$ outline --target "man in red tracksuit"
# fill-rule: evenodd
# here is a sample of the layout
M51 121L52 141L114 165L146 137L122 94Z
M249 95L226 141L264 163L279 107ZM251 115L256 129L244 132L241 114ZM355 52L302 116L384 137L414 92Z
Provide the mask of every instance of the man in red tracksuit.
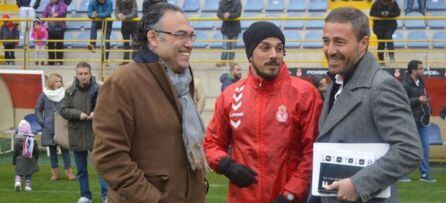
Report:
M211 168L229 178L230 182L229 187L228 202L259 203L305 202L311 175L313 143L317 134L317 124L322 102L317 89L309 82L290 76L284 59L285 51L285 39L283 34L277 26L268 22L256 22L249 27L243 35L247 56L250 62L248 77L237 82L226 88L216 101L214 115L207 129L205 140L205 154Z

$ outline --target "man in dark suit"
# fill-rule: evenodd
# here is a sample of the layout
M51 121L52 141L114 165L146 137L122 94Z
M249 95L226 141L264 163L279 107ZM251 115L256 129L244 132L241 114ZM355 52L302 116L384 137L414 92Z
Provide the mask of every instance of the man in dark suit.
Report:
M329 73L334 76L333 81L328 88L325 95L325 100L319 122L319 135L316 142L341 143L388 143L390 148L388 152L372 164L363 168L350 177L337 181L325 188L329 190L337 189L337 197L322 197L322 202L338 202L345 201L360 202L364 201L371 202L398 202L397 193L392 186L390 199L374 198L377 194L417 167L421 159L421 146L415 123L410 110L409 101L403 88L397 80L384 71L379 69L379 64L368 50L370 32L367 16L361 11L354 8L336 8L326 17L323 32L324 53L329 65Z

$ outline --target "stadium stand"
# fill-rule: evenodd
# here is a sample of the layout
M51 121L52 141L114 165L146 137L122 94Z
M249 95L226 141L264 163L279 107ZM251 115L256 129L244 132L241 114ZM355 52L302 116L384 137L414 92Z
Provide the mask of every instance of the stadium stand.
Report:
M399 30L398 30L392 35L394 42L394 47L397 48L403 48L405 47L405 43L401 41L405 39L403 31Z
M305 12L306 8L307 10L307 5L306 0L289 0L287 11L290 12Z
M267 3L265 8L265 12L283 12L285 9L285 1L283 0L267 0Z
M261 12L263 9L263 0L246 0L243 9L244 7L244 12Z
M433 29L442 29L446 28L446 20L429 20L428 23L430 28ZM445 14L445 12L443 11L435 11L433 12L429 12L429 14L427 15L434 16L444 16Z
M446 2L443 0L427 0L426 3L426 7L427 11L445 11L446 9Z
M218 32L214 32L212 39L213 40L210 44L210 48L220 48L224 45L223 44L221 40L223 39L223 37L221 33L222 32L216 31Z
M429 43L427 42L428 38L426 33L425 30L413 30L415 31L410 31L408 34L407 39L414 40L418 40L420 41L412 42L407 42L407 47L410 48L429 48Z
M419 29L427 27L424 20L405 20L405 27L408 29ZM411 12L407 14L407 16L420 17L424 16L420 13L416 12Z
M284 29L302 29L304 26L304 22L301 20L288 20L284 22ZM287 17L300 17L304 15L300 12L292 12L288 11L287 13Z
M317 12L326 11L328 7L327 1L325 0L309 0L308 7L308 11L313 12Z
M308 29L322 29L324 25L324 21L322 20L307 20L305 24L305 27ZM323 17L325 13L319 12L314 12L310 13L309 17Z
M432 37L432 40L434 40L432 43L432 47L436 49L445 49L446 47L446 32L442 31L438 31L434 33ZM436 40L442 40L440 41L435 41Z
M219 4L219 0L205 0L202 10L202 12L212 12L216 13L218 10Z
M205 40L210 40L209 33L208 33L204 31L197 31L196 33L197 39L198 40L193 43L194 48L207 48L209 44L210 43Z
M183 6L182 7L183 11L188 12L195 12L199 11L201 7L200 2L199 0L184 0Z
M301 39L300 33L296 30L285 30L284 33L286 40L287 40L285 46L286 44L286 48L300 48L301 44L302 43L298 40L302 40Z
M303 48L322 48L322 40L321 42L322 36L322 31L311 31L306 33L304 38L306 42L303 42Z
M195 29L205 29L210 30L208 29L213 29L218 26L219 28L221 25L221 23L217 21L211 21L208 20L204 21L197 21L193 22ZM216 17L216 13L214 12L210 13L202 13L200 16L200 18L205 18Z

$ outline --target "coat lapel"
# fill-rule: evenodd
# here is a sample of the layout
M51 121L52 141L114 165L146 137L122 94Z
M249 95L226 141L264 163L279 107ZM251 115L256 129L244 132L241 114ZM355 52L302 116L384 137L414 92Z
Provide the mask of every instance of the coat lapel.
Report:
M319 138L323 136L329 132L333 128L357 106L361 103L361 99L363 95L354 91L360 88L370 88L373 80L374 76L378 70L378 66L376 62L371 54L367 52L359 64L354 74L350 80L343 89L343 90L340 96L333 106L331 110L332 111L328 111L331 92L333 89L333 83L328 87L327 92L322 111L319 124L320 127L319 132L320 130Z
M182 115L181 117L182 108L180 103L175 93L175 90L163 68L158 64L160 63L152 63L148 64L145 64L145 65L151 73L152 73L162 89L164 93L172 105L176 108L178 116L180 116L179 117L181 121Z

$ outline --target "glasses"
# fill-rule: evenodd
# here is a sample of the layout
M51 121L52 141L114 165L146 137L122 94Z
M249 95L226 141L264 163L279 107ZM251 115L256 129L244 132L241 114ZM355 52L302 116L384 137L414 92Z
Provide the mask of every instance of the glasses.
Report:
M188 39L190 39L193 43L196 39L196 34L194 33L189 34L185 31L180 31L182 30L175 32L169 32L161 30L155 30L153 31L165 34L168 34L173 36L180 40L185 41Z

